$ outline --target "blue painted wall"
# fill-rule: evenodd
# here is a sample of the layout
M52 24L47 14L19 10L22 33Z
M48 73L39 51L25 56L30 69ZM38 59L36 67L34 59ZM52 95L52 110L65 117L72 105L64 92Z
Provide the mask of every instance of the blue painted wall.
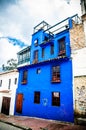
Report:
M67 59L63 59L65 60L50 62L52 63L41 64L32 66L19 69L20 74L19 81L19 86L17 90L17 94L19 93L23 93L24 95L23 106L22 110L22 114L20 115L25 115L33 117L37 117L51 119L63 121L73 122L74 121L73 112L73 104L72 81L72 61ZM51 73L53 64L54 65L60 65L61 77L61 82L59 83L51 83L52 73ZM52 106L52 92L60 92L60 106ZM21 82L22 72L24 69L28 69L28 81L27 85L21 85ZM34 92L36 91L40 91L40 104L34 104ZM36 72L39 67L41 69L41 73L39 74L36 73ZM44 103L46 99L46 106Z
M34 51L38 50L38 61L42 61L55 58L58 57L58 48L59 50L58 45L58 40L64 37L65 39L66 52L66 56L69 57L70 57L70 52L71 54L70 49L70 41L69 30L65 30L65 31L59 33L59 34L53 36L55 37L51 38L53 39L49 41L48 44L46 44L42 45L43 41L44 41L44 37L47 35L49 35L44 32L42 31L44 30L41 30L37 32L38 33L33 34L32 39L31 52L30 63L32 64L33 63L34 55ZM54 53L52 56L50 53L50 48L51 46L49 45L53 44L54 46ZM45 55L42 59L42 48L46 49L45 50ZM35 46L34 43L35 39L38 39L38 46Z
M49 43L45 45L41 43L43 42L45 36L47 36L49 35L42 30L41 30L32 35L31 54L30 61L30 65L18 68L19 70L19 80L18 87L16 93L17 94L21 93L24 95L22 109L22 114L17 114L15 109L15 114L21 115L25 115L33 117L37 117L49 119L57 120L61 121L74 122L74 118L73 101L73 95L72 72L72 60L70 57L71 52L70 47L70 37L69 30L67 29L58 34L54 35L54 36L51 42L47 42ZM52 66L54 66L55 65L59 65L60 67L61 82L59 83L53 83L51 82L52 74ZM66 52L66 56L63 58L58 58L58 40L62 38L65 37ZM60 106L52 106L52 92L60 92ZM28 70L28 80L27 84L23 85L21 83L22 75L24 70ZM34 101L34 92L36 91L40 91L40 104L35 104ZM38 60L39 63L35 64L33 64L33 54L35 50L37 50L39 51ZM50 47L52 41L52 44L54 44L54 53L52 56L50 53ZM45 49L45 55L43 59L41 55L42 51L42 47L46 48ZM38 46L35 46L34 44L34 40L37 39L38 39ZM38 68L40 68L41 72L38 74L36 73ZM47 62L42 62L45 61Z

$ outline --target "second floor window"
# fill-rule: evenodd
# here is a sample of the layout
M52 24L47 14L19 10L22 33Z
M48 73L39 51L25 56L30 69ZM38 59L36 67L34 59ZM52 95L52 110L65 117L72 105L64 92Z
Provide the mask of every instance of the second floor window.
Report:
M2 87L2 80L0 80L0 87Z
M17 78L15 78L14 83L16 86L17 82Z
M60 66L53 66L52 69L52 82L60 82Z
M65 36L63 39L62 37L59 41L58 39L59 47L59 56L62 56L66 54L66 50L65 41Z
M22 84L26 84L27 83L27 79L28 71L26 70L23 71L22 80Z
M11 79L9 79L8 88L9 89L10 89L11 83Z
M40 74L41 73L41 69L39 67L36 71L37 74Z

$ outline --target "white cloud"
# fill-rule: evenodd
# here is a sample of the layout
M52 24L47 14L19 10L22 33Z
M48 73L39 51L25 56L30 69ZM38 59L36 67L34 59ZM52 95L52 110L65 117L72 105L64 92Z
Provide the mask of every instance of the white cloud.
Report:
M3 34L4 37L9 36L11 36L21 40L25 42L29 45L31 44L31 36L33 32L33 27L40 23L40 22L44 20L50 24L51 25L53 25L62 20L65 18L66 18L77 13L80 15L81 8L80 7L80 0L71 0L70 3L71 4L67 4L66 0L17 0L19 1L15 0L15 4L9 2L10 3L8 7L8 3L7 1L4 7L3 5L2 8L0 11L0 36L2 36ZM6 40L0 40L0 64L2 63L6 60L12 56L13 57L15 57L16 53L18 49L18 46L14 46L11 44ZM4 5L4 1L3 4ZM15 52L15 56L14 54Z
M7 60L8 60L12 58L17 59L17 52L20 50L19 46L13 46L13 44L9 43L7 39L0 39L0 68L2 64L6 64Z
M0 37L3 37L3 35L0 31Z
M46 22L48 21L51 25L54 24L56 23L54 22L57 22L64 19L64 18L68 17L77 13L80 14L81 9L80 8L80 0L71 0L70 3L71 4L67 4L66 0L52 0L54 1L50 0L23 0L20 2L20 6L23 10L23 13L27 14L27 16L29 20L29 22L33 22L31 23L32 27L32 28L37 24L43 20L46 20Z
M39 23L44 20L50 24L52 25L57 23L58 21L62 20L67 17L68 17L73 14L80 13L80 5L79 1L81 0L71 0L70 4L71 5L67 4L66 0L21 0L17 2L15 3L17 4L9 4L11 5L7 7L9 8L3 9L3 12L0 11L0 25L3 25L1 26L0 27L0 31L4 32L3 33L3 35L7 36L9 35L17 38L23 40L21 39L25 39L28 43L28 41L31 41L31 36L34 25L35 26Z

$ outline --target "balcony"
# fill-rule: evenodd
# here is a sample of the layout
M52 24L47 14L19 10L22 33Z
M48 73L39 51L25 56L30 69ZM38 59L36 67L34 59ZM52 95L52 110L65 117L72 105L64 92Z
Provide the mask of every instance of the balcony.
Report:
M25 48L19 52L17 53L18 57L18 66L17 67L23 66L29 64L30 62L30 46L26 48Z
M41 47L48 46L50 44L54 44L54 41L49 39L50 40L44 41L40 44Z
M30 61L30 58L27 58L23 59L19 61L18 60L18 65L23 64Z

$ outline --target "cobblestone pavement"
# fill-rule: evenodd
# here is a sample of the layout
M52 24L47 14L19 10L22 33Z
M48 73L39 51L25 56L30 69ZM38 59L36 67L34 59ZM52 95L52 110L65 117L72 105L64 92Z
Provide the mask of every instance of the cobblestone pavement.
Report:
M86 126L79 125L75 125L71 123L65 123L56 121L48 120L41 119L37 118L33 118L25 116L9 116L2 114L0 114L0 121L3 122L16 126L22 128L24 130L86 130Z

